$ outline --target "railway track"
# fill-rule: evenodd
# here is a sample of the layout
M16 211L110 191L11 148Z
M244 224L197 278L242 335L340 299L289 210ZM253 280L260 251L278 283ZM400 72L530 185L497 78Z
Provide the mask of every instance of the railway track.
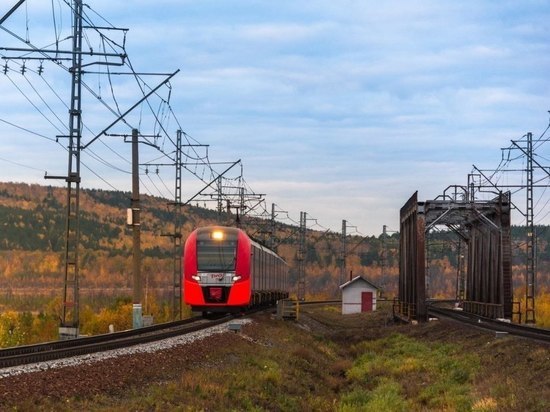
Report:
M85 337L70 340L49 342L41 344L15 347L0 350L0 368L10 367L53 360L94 353L152 342L197 331L221 324L233 318L233 316L228 315L213 319L205 319L201 317L194 317L189 319L150 326L138 329L130 330L108 334Z
M427 309L429 314L437 317L441 316L472 325L481 328L497 332L504 332L509 334L543 342L550 343L550 330L533 327L500 321L482 317L465 312L459 311L452 309L431 306Z
M208 319L198 316L189 319L154 325L137 329L74 339L48 342L39 344L0 349L0 369L5 368L66 358L128 347L157 341L201 330L224 323L234 318L234 315L225 315L212 319ZM312 301L300 303L306 305L312 305L336 303L341 301ZM249 310L245 314L250 314L267 309L263 307Z

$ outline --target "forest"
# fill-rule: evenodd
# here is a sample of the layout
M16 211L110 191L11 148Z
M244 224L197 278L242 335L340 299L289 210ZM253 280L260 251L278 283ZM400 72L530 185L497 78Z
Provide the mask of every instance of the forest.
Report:
M63 283L63 263L66 192L64 188L16 183L0 183L0 326L7 316L12 320L27 312L36 315L34 319L22 319L30 329L33 322L54 322L60 308ZM131 193L97 190L81 190L80 203L81 212L80 277L81 305L91 333L106 327L107 321L130 304L132 273L132 235L126 224L126 210L130 205ZM156 320L169 320L170 295L173 289L174 251L172 239L165 234L174 232L173 209L169 200L142 195L141 210L142 273L144 277L145 297L144 310L155 314ZM383 297L392 298L397 295L399 233L365 237L351 236L347 237L346 277L361 275L382 288ZM306 236L306 299L338 298L341 280L340 233L308 230ZM429 271L429 297L455 298L457 283L457 242L448 231L430 234L428 241ZM537 308L542 314L550 305L547 296L550 289L550 229L540 225L537 229ZM278 253L289 263L291 284L297 285L298 227L276 222L274 237ZM180 219L183 239L196 227L211 224L235 224L235 216L196 206L185 206ZM525 229L513 226L513 281L516 300L521 300L525 285ZM240 225L255 238L266 241L266 221L258 218L240 218Z

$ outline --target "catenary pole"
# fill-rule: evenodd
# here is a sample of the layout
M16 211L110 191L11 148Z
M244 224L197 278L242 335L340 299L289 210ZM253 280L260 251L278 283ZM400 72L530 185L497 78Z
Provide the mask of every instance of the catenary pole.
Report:
M143 327L142 306L142 290L141 267L141 248L140 217L140 198L139 175L139 153L138 130L133 128L132 133L132 187L131 210L131 224L133 235L133 329Z

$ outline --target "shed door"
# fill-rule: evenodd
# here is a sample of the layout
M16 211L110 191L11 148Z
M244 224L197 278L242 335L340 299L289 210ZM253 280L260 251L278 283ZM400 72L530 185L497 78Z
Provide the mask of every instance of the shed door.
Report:
M371 292L362 292L361 297L361 312L368 312L372 311L373 301L373 293Z

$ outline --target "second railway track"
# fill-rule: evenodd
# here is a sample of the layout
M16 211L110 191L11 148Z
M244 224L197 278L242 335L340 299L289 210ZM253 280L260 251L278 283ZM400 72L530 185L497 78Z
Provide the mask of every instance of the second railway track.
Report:
M428 313L435 316L441 316L446 317L481 328L497 332L505 332L509 334L539 341L550 343L550 330L511 323L501 321L477 316L469 313L446 308L441 308L433 306L429 306Z

